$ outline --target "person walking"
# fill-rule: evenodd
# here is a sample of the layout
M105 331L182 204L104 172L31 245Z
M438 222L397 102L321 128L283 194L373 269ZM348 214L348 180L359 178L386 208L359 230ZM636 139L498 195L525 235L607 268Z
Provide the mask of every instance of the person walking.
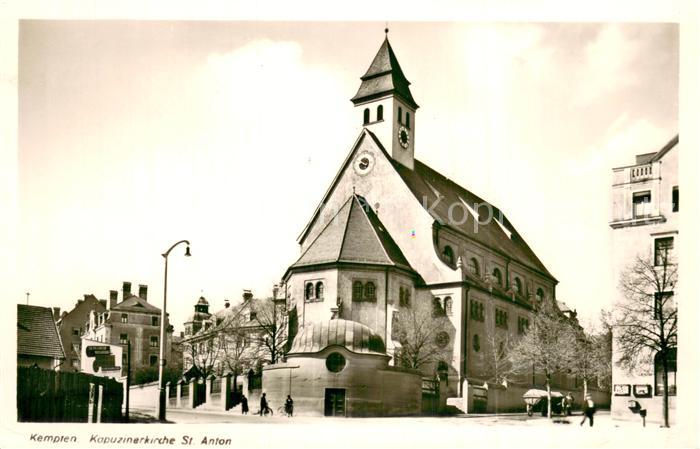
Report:
M570 392L564 397L565 402L565 406L563 412L565 417L566 416L571 416L572 412L571 412L573 405L573 397Z
M590 426L592 427L594 423L594 419L593 417L595 413L595 404L590 394L587 394L584 403L583 414L583 418L580 424L581 426L585 423L586 419L589 419Z
M269 407L266 397L266 393L262 393L262 395L260 401L260 414L261 416L265 416L268 412L272 415L272 411Z
M286 400L285 403L285 411L288 417L292 417L293 415L293 401L290 395L288 395Z
M241 398L241 407L242 413L243 415L247 415L249 411L248 402L248 401L245 395L242 395Z

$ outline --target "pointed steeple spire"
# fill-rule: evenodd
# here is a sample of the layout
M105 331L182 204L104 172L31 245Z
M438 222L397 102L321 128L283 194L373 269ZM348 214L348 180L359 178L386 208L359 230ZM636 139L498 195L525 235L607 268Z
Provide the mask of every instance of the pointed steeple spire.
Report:
M386 33L384 41L372 62L366 73L361 77L362 83L356 94L351 100L356 105L382 96L391 93L399 97L415 110L418 106L413 98L409 88L410 83L406 78L400 66L388 39L388 33Z

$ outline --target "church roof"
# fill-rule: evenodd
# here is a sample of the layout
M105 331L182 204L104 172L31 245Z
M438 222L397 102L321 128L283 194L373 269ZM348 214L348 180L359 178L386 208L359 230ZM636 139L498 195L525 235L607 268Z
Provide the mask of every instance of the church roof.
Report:
M65 355L63 348L53 316L53 312L51 308L36 306L17 304L17 355L41 356L53 358L64 359Z
M551 274L499 209L444 176L418 160L414 159L414 169L412 170L391 159L393 165L420 204L427 198L430 212L437 221L514 259L519 262L552 278ZM475 218L474 214L479 217L479 223L475 226ZM438 194L443 198L434 205ZM470 214L465 221L461 213ZM375 136L375 143L382 145ZM456 203L458 208L452 207ZM493 214L489 220L489 213Z
M382 338L367 326L358 322L340 319L334 319L324 322L315 322L301 328L295 337L290 349L288 355L303 353L317 353L330 346L341 346L352 352L359 353L385 355L385 345Z
M375 99L387 94L392 93L398 96L410 106L417 110L418 106L413 98L409 88L410 82L406 79L387 37L385 39L367 71L361 78L362 82L357 92L351 101L356 104Z
M330 263L341 262L386 265L395 266L411 270L411 266L395 242L372 209L363 197L353 194L345 203L296 262L290 268Z

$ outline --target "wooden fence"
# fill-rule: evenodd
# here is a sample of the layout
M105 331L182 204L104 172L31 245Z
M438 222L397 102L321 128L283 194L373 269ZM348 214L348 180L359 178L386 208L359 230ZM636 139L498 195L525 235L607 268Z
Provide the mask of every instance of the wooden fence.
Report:
M122 418L121 410L123 395L123 385L112 378L100 377L82 373L60 372L32 367L17 367L17 401L18 421L31 422L120 422Z

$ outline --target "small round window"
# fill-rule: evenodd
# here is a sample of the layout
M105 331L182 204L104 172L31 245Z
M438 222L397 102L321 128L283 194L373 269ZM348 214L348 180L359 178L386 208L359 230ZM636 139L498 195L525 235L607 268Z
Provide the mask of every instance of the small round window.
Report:
M450 341L450 337L448 333L444 331L442 331L437 334L435 338L435 342L437 346L441 348L445 348L449 343Z
M326 365L328 370L332 372L337 373L343 370L346 364L346 360L344 356L339 353L335 352L329 355L326 360Z

